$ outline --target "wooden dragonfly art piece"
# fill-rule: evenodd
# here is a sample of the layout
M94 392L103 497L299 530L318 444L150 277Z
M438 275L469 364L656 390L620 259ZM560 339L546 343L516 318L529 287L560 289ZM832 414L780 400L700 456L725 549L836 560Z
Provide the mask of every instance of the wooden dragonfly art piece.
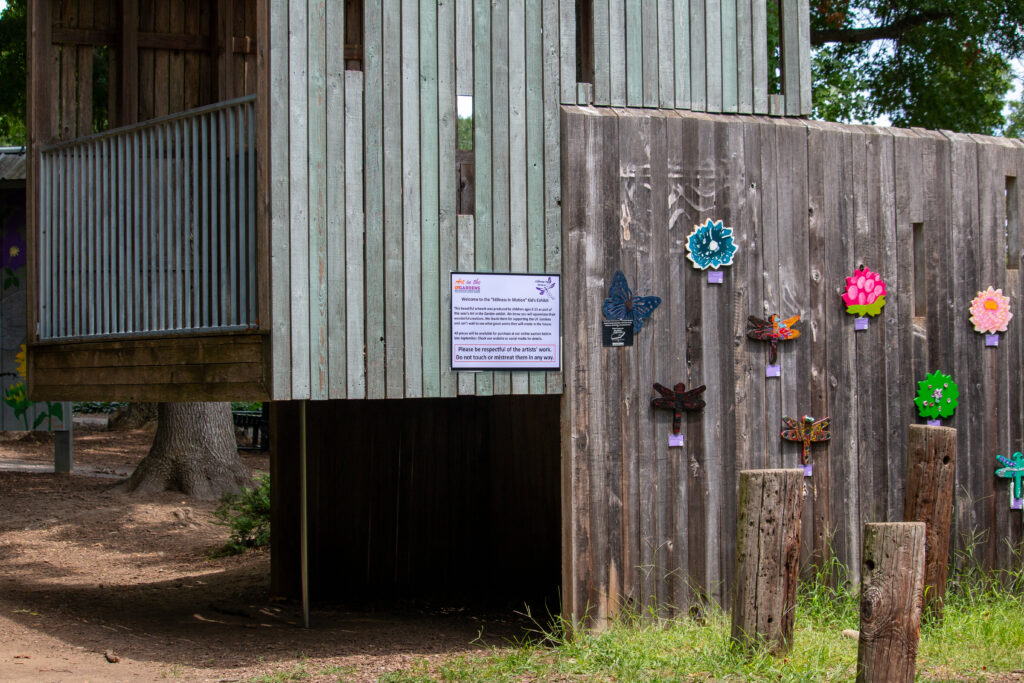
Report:
M789 417L782 417L783 423L788 427L781 432L781 437L786 440L800 442L802 446L801 455L801 464L807 466L811 464L810 457L810 447L812 443L831 440L830 424L832 419L828 417L816 421L812 416L804 415L799 421Z
M748 316L747 336L752 339L769 342L769 365L775 365L777 360L777 345L779 341L785 341L795 339L800 336L800 331L792 328L794 324L801 318L797 315L781 321L781 315L772 315L766 320L754 316Z
M997 459L1003 466L995 471L997 477L1004 478L1012 480L1013 494L1013 499L1021 499L1024 495L1024 454L1017 452L1013 454L1012 459L1001 455L996 455Z
M699 397L706 389L705 384L690 390L685 390L685 386L681 381L671 389L655 382L653 388L661 395L652 399L652 405L656 408L673 410L673 434L677 435L680 433L681 419L683 411L696 411L705 407L705 401Z

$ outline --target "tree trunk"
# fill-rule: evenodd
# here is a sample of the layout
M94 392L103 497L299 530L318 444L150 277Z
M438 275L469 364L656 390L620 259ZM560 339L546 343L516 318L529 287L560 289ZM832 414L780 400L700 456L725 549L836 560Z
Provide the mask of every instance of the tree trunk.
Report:
M238 456L230 403L160 403L158 407L158 426L150 452L140 463L124 487L129 492L154 493L167 490L180 491L196 499L217 500L227 493L232 493L251 483L251 473Z

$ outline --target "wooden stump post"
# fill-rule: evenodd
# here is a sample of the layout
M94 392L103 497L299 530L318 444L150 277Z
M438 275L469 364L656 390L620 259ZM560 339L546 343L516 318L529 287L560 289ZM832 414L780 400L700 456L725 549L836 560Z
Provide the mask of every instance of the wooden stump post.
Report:
M946 587L955 474L956 444L957 433L954 428L912 425L909 429L904 521L925 522L926 528L924 595L924 610L941 620Z
M736 558L736 581L732 614L732 639L747 647L763 642L775 653L787 652L792 644L797 581L799 567L803 473L800 469L782 470L745 470L740 473Z
M914 680L922 610L922 597L924 574L926 525L919 522L865 524L860 609L860 629L857 668L857 683L909 683Z

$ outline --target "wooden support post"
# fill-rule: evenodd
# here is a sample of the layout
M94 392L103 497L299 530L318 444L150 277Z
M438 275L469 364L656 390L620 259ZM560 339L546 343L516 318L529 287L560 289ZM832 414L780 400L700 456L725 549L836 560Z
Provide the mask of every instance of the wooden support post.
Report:
M954 487L957 432L954 428L912 425L909 429L907 462L906 493L903 520L910 522L924 522L926 526L926 548L924 586L924 610L941 620L946 588Z
M857 683L883 682L888 683L910 682L914 680L922 610L922 597L924 576L926 524L919 522L865 524L860 609L860 630L857 669Z
M120 72L116 84L119 100L116 125L122 126L136 123L138 119L138 99L140 87L138 77L138 33L139 17L138 0L122 0L120 16L119 62Z
M799 567L803 473L800 469L780 470L744 470L740 474L736 559L736 580L732 617L732 638L747 646L763 641L775 653L787 652L792 645L797 577Z
M68 430L54 432L54 473L70 473L73 469L73 428L69 423Z

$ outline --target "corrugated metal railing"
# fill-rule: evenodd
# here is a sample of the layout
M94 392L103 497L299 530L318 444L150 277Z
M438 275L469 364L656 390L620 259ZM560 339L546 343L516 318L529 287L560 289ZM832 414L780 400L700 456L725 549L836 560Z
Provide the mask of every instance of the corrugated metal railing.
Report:
M249 96L46 147L41 151L39 231L39 339L53 339L247 328L257 323L255 199L256 190L254 96Z

